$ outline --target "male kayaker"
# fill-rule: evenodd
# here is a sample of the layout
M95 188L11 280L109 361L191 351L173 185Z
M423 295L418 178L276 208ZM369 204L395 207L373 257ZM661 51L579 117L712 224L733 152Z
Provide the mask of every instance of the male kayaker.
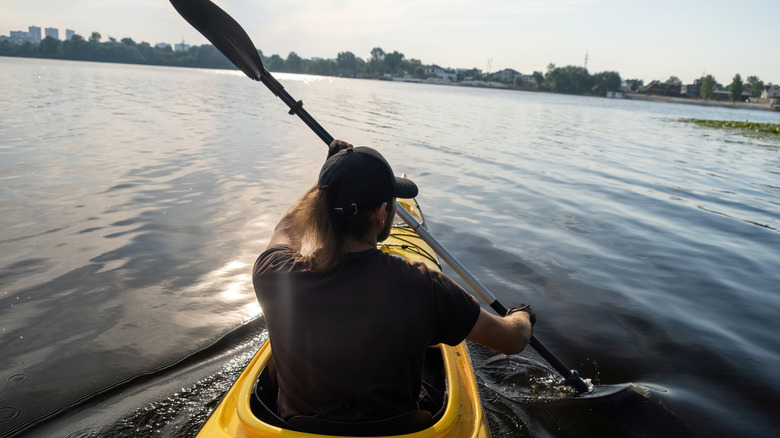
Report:
M418 409L424 355L428 347L440 343L455 345L467 339L506 354L520 353L528 343L532 329L532 314L527 307L501 318L481 309L476 299L446 275L377 250L377 244L389 236L396 207L395 198L411 198L417 195L417 186L408 179L396 178L386 160L375 150L335 140L331 145L317 184L295 201L276 227L270 242L255 264L253 274L254 287L265 316L272 348L278 384L278 414L285 420L310 417L339 422L363 422L387 419Z

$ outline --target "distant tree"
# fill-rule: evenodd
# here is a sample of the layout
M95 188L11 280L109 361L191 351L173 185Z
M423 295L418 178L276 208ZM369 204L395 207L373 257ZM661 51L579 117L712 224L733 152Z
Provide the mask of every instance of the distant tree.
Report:
M323 76L331 76L335 74L337 69L337 64L330 60L319 59L317 60L306 63L304 72L308 74L318 75Z
M62 52L62 58L72 60L80 60L87 59L86 48L87 43L81 35L76 34L69 40L63 41L61 46Z
M213 45L208 44L199 46L197 51L194 55L194 59L198 67L208 68L231 69L235 68L233 64L217 49Z
M36 57L38 54L38 47L29 42L25 42L25 43L21 45L17 53L20 57Z
M278 72L285 71L285 63L284 59L277 54L273 54L269 59L268 57L267 62L264 62L265 66L269 71Z
M392 74L398 74L404 60L404 54L395 51L392 53L386 53L384 56L384 63L386 68L388 72Z
M545 76L545 81L550 90L555 92L569 94L581 94L591 92L593 86L591 77L588 72L584 67L576 66L568 66L564 67L555 67Z
M54 38L50 36L48 36L39 43L38 50L41 57L48 58L55 58L59 56L59 52L61 43L60 40Z
M554 74L556 67L554 63L550 63L547 67L546 72L544 76L543 88L548 91L553 91L556 87L555 80L556 78Z
M17 56L19 49L19 45L14 43L9 40L0 41L0 56Z
M400 68L405 72L417 76L417 72L418 68L422 68L422 75L424 75L424 68L421 61L413 58L408 60L404 59Z
M591 80L593 83L592 89L592 94L599 96L605 96L608 91L615 91L620 90L622 84L622 80L618 72L611 71L605 71L592 75Z
M112 37L110 37L108 38L110 43L115 43L117 42L116 38Z
M737 73L734 77L731 84L730 83L729 90L730 94L729 97L732 102L742 101L743 83L740 74Z
M667 79L665 83L668 84L675 84L673 83L681 82L680 79L676 76L672 75Z
M751 97L760 97L763 91L764 87L764 83L758 77L754 76L748 76L747 80L751 87Z
M538 71L534 71L532 75L534 84L536 88L536 89L541 90L543 89L544 81L544 75L542 72Z
M383 72L384 68L384 62L385 54L384 50L379 47L376 47L371 50L371 57L367 64L367 68L370 70L366 73L375 77L379 76Z
M95 43L95 44L99 43L102 37L100 33L98 32L92 32L90 37L89 40L90 43Z
M708 100L712 97L715 85L715 81L712 75L708 75L702 78L701 89L700 93L702 99Z
M337 63L338 69L347 72L356 72L356 58L353 53L348 51L349 52L339 52L337 55Z
M136 45L135 41L131 38L123 38L120 40L122 44L123 44L131 46L135 46Z
M425 67L421 65L419 65L414 69L414 73L413 73L416 78L424 78L425 76Z
M284 63L285 71L292 73L302 73L303 71L302 66L303 62L299 55L294 52L290 52L287 58Z

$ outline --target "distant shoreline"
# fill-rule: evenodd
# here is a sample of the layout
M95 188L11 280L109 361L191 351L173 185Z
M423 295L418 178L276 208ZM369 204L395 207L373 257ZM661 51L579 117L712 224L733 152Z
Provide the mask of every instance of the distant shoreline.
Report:
M768 111L778 111L768 104L743 102L733 102L709 100L690 98L663 96L636 94L625 94L625 98L631 100L685 104L703 106L711 106L736 109L744 109Z

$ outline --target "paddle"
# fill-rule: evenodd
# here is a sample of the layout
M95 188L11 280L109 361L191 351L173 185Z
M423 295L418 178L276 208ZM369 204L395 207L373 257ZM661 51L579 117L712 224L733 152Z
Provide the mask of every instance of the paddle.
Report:
M172 4L179 14L205 37L237 67L250 78L263 83L290 108L289 114L299 116L304 123L308 126L328 145L333 141L333 137L328 134L308 113L303 107L303 101L297 101L289 95L284 88L264 67L258 52L249 37L240 25L224 11L209 0L171 0Z
M303 103L292 98L278 81L264 68L257 50L249 37L240 25L224 11L209 0L170 0L176 10L232 62L251 79L262 82L290 108L289 114L297 114L328 146L334 140L302 107ZM499 315L505 316L508 310L471 274L424 228L398 202L397 210L402 219L414 229ZM530 341L531 346L564 377L565 382L580 393L589 392L589 387L576 372L569 368L532 334Z

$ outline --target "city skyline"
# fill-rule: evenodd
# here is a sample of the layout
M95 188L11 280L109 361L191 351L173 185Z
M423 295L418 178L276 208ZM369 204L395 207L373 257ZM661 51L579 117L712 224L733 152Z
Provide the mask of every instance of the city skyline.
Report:
M486 0L479 3L469 0L432 0L421 3L408 0L378 0L369 4L355 0L323 0L313 4L300 0L290 0L284 4L251 0L217 0L217 4L238 20L261 51L267 55L278 54L284 58L292 51L304 58L335 58L338 52L349 51L362 58L369 58L372 47L399 52L424 63L456 68L478 68L488 73L510 68L525 74L545 70L548 64L586 66L590 72L617 71L624 79L665 80L674 74L686 84L709 73L722 83L728 83L737 72L743 77L757 76L766 83L780 83L780 59L770 51L778 33L770 21L760 26L760 19L780 14L780 3L767 0L750 0L735 14L731 3L721 0L705 3L660 1L649 7L608 0L575 0L531 1ZM0 34L5 35L31 26L73 29L86 38L95 30L105 39L130 37L136 42L202 45L209 43L179 16L168 1L144 1L122 4L77 0L63 4L49 0L29 0L21 4L0 0L4 13L0 20ZM744 16L745 11L754 11L756 17Z

